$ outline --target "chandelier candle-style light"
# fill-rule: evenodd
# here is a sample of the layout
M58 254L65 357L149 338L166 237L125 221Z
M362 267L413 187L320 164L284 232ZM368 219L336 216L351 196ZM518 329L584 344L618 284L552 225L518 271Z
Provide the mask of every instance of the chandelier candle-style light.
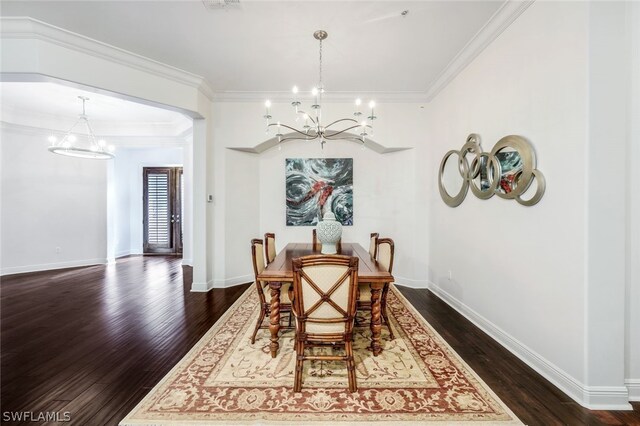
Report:
M111 159L115 157L113 153L114 149L112 145L107 146L105 140L101 139L97 139L89 123L85 108L85 102L90 99L81 95L77 97L82 100L82 112L75 123L60 140L55 136L51 135L48 139L51 145L48 149L53 153L67 156L94 159ZM82 128L82 132L78 131Z
M356 99L354 117L338 119L325 126L322 121L322 99L325 91L322 80L322 42L329 36L325 30L317 30L313 35L319 42L319 84L310 91L314 102L311 106L313 113L308 113L300 109L302 104L299 100L298 95L299 91L297 86L292 87L293 99L291 105L295 108L296 121L302 118L304 122L302 129L279 122L271 122L272 117L270 113L271 103L268 99L265 103L266 111L264 117L267 123L267 134L272 126L277 128L277 138L279 143L289 140L314 140L319 139L322 149L327 140L350 140L365 143L366 137L373 134L373 121L377 118L374 113L375 101L369 101L370 114L367 118L359 121L362 115L361 109L362 99ZM289 130L293 133L285 138L282 132L284 128ZM359 136L349 133L351 131L357 132Z

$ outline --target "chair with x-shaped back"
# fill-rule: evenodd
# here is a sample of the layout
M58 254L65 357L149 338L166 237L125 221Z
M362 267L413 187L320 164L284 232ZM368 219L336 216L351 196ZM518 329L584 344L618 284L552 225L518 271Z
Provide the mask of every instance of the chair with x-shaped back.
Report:
M355 373L355 363L353 353L353 328L356 311L356 301L358 258L338 255L312 255L293 260L293 310L296 321L296 335L295 340L296 362L294 385L294 392L301 392L303 364L304 360L346 360L349 386L349 392L355 392L357 388ZM304 353L306 348L321 345L344 345L345 355L317 355Z

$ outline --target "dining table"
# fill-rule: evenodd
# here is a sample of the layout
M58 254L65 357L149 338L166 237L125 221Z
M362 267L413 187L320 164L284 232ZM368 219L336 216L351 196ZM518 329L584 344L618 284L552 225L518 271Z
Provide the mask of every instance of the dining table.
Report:
M270 340L270 351L272 359L276 357L279 349L281 288L283 284L293 282L292 260L304 256L321 254L321 250L310 243L289 243L280 251L272 262L258 275L257 279L268 283L270 288L270 316L269 320ZM370 323L371 337L371 349L375 357L382 353L381 338L382 319L381 314L381 292L386 283L390 283L394 281L392 274L387 271L358 243L340 243L337 254L358 257L358 282L370 284L371 292L371 319Z

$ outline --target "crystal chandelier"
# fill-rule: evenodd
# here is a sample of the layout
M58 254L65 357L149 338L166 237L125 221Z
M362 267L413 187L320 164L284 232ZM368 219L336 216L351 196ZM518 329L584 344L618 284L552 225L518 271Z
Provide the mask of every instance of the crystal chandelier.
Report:
M298 98L298 87L294 86L292 90L293 94L293 101L291 105L295 108L296 122L301 118L305 121L302 129L279 122L271 122L272 117L270 113L271 103L268 99L265 103L266 110L265 117L267 125L267 134L271 127L276 127L278 143L290 140L319 140L323 149L325 141L338 140L348 140L365 143L366 137L373 134L373 121L377 118L374 113L375 101L369 101L370 115L365 119L361 120L362 113L360 110L362 102L359 98L355 100L355 107L354 118L349 117L336 120L327 125L323 125L322 118L322 98L325 91L322 80L322 42L329 36L325 30L317 30L313 35L319 42L319 84L310 91L313 98L312 113L308 113L300 109L302 104ZM285 137L282 132L283 128L293 132ZM354 131L356 135L348 132Z
M50 136L48 139L51 145L48 149L51 153L74 157L96 159L111 159L115 157L113 153L114 149L112 145L107 146L106 142L102 138L98 141L89 123L85 110L85 102L90 99L81 95L77 97L82 100L82 112L75 123L60 140L55 136ZM82 129L82 132L77 131Z

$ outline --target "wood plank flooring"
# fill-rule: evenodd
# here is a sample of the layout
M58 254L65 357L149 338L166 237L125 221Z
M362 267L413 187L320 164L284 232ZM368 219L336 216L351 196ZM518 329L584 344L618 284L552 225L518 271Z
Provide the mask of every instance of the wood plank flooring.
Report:
M428 290L420 290L398 287L402 293L432 326L525 424L532 425L640 425L640 403L633 403L634 411L593 411L583 408L491 338L456 311Z
M20 422L5 422L7 413L25 411L35 414L47 412L70 413L71 421L63 424L94 425L116 425L187 352L246 289L248 285L213 290L208 293L191 293L191 268L181 266L179 258L164 256L139 256L119 259L116 265L98 266L6 276L1 278L0 295L1 333L0 350L0 398L3 424L16 424ZM417 290L401 288L402 292L437 330L524 423L534 425L640 425L640 404L635 404L632 412L590 411L582 408L427 290Z

